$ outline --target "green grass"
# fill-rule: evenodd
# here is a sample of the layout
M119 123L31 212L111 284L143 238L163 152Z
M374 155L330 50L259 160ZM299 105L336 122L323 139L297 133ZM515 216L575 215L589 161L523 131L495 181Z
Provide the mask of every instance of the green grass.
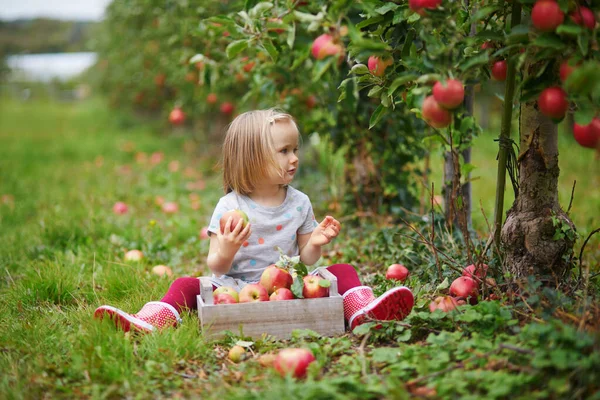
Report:
M225 358L229 347L239 338L231 335L220 341L209 341L199 332L196 314L184 314L181 327L145 336L134 336L117 331L107 320L100 323L92 318L94 309L104 303L135 312L147 301L160 299L172 280L151 274L152 265L168 264L176 276L207 274L204 264L209 245L197 237L221 193L212 158L200 157L183 133L159 133L161 128L108 109L99 98L81 103L56 103L36 100L25 104L6 99L0 100L0 195L5 195L0 206L0 398L166 398L273 399L277 398L320 399L349 398L354 399L407 398L425 385L442 398L580 398L599 390L600 346L597 337L553 318L540 301L528 300L540 319L520 318L526 308L487 301L452 314L431 314L426 310L431 297L443 290L430 272L435 269L429 250L410 241L398 241L397 231L349 227L335 245L343 261L361 266L364 261L376 269L399 255L410 255L412 276L407 284L418 294L414 312L402 324L389 323L365 336L351 334L324 339L308 332L299 332L288 343L265 337L252 345L257 356L290 346L310 347L318 361L305 382L281 378L270 368L261 367L255 356L235 366ZM180 203L180 212L169 217L155 204L156 195ZM136 152L154 153L164 152L164 160L156 165L136 161ZM125 250L139 247L147 257L140 263L123 262ZM380 292L391 285L378 274L365 274L365 281ZM122 216L113 215L112 206L117 200L130 204L130 212ZM579 303L558 296L559 305L573 310ZM592 181L587 181L588 199L598 199L598 192L591 190ZM202 179L207 187L199 191L188 186ZM589 218L598 218L582 201L576 206L590 213ZM457 242L448 242L448 251L461 252ZM170 161L180 162L179 171L169 171ZM482 137L477 147L492 149ZM192 193L199 195L199 205L193 206ZM414 385L405 384L416 377L424 380ZM444 275L450 277L453 271L444 264ZM135 151L126 151L127 143L133 143Z

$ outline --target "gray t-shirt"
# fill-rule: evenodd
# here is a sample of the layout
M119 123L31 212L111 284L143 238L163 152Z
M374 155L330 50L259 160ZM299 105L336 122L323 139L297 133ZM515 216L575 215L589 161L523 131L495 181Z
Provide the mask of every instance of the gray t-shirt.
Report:
M280 257L278 247L282 249L285 254L291 257L299 255L297 235L312 232L317 225L310 200L307 195L288 185L285 201L280 205L275 207L265 207L258 204L246 196L231 192L220 199L213 213L209 226L208 231L216 234L220 228L220 218L226 212L233 209L240 209L246 213L252 226L252 232L248 240L240 248L234 258L230 271L224 278L229 277L247 282L258 282L264 269L268 266L278 261Z

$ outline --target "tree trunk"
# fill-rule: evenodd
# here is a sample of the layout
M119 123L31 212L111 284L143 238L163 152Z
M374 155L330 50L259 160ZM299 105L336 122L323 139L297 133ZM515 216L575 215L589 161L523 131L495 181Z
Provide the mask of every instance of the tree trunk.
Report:
M575 240L575 226L560 206L558 199L558 134L557 125L538 111L536 101L521 104L520 130L519 179L519 192L512 207L507 214L507 218L501 232L501 240L509 272L516 278L521 278L534 274L541 280L558 285L564 278L568 268L568 256L572 253Z

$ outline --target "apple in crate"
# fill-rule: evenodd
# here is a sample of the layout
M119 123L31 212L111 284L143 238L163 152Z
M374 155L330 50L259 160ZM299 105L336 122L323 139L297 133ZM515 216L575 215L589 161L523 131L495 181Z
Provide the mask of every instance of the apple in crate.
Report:
M284 288L289 289L293 282L293 278L287 270L277 267L274 263L265 269L262 274L260 279L260 283L267 291L270 294L274 293L277 289Z
M293 292L290 289L286 288L280 288L276 290L270 295L270 301L287 300L293 300L294 298Z
M322 278L318 276L311 275L307 275L303 279L304 284L302 294L304 298L320 298L329 296L329 291L330 281Z
M248 284L240 291L239 296L239 303L269 301L269 296L267 290L263 286L259 284Z
M217 305L220 304L237 304L238 302L234 297L230 295L225 293L224 293L213 295L213 303Z
M386 279L390 279L397 280L401 282L403 282L408 278L409 274L409 272L407 268L401 264L393 264L388 267L386 274Z
M236 303L239 302L239 297L238 293L234 288L226 286L222 286L217 288L213 291L213 297L220 294L225 294L232 297L235 301Z
M478 296L478 284L473 278L465 276L461 276L453 281L450 287L450 294L457 297L462 297L468 300L472 304L476 304Z
M459 304L455 298L450 296L439 296L434 300L430 303L429 308L431 312L433 312L438 309L444 312L448 312L455 309Z
M310 350L302 348L288 348L280 351L277 355L273 364L276 371L282 376L290 375L295 378L305 378L307 371L309 365L316 360L314 356Z
M238 209L232 210L226 212L221 216L220 221L220 227L221 233L224 233L226 224L230 216L232 219L231 225L229 230L233 230L238 223L240 219L243 221L242 225L242 229L247 225L249 220L247 215L244 211Z

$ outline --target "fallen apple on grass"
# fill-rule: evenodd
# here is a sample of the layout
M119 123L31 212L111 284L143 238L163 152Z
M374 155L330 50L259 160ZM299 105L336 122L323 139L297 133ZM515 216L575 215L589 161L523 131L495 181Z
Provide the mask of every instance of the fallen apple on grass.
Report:
M165 202L162 206L162 211L167 214L174 214L178 212L179 211L179 207L177 203L173 202Z
M277 289L283 288L290 289L293 282L293 278L288 271L273 264L267 267L263 272L260 279L260 283L267 291L270 295L274 293Z
M450 287L450 294L457 297L462 297L468 300L472 304L476 304L478 297L478 284L473 278L465 276L461 276L453 281Z
M152 272L155 274L159 276L165 276L171 277L173 274L171 268L167 266L163 265L157 265L152 268Z
M270 301L292 300L294 299L294 297L293 293L290 289L284 288L280 288L276 290L269 297Z
M476 277L480 279L484 279L486 277L488 269L488 265L484 264L471 264L463 269L463 271L462 275L465 276L473 278Z
M288 348L280 351L277 355L273 363L275 370L282 376L286 376L290 375L295 378L304 378L307 373L308 366L316 360L314 356L310 350L302 348Z
M128 211L128 207L126 203L122 202L116 202L113 207L113 211L115 214L122 215L127 213Z
M142 260L144 256L142 252L139 250L135 250L135 249L126 252L124 257L125 261L138 261Z
M390 279L397 280L403 282L407 279L409 275L409 271L406 267L401 264L393 264L388 267L386 274L386 279Z
M439 296L429 304L429 308L431 312L433 312L438 309L444 312L448 312L453 310L459 305L457 301L454 297L448 296Z
M318 276L308 275L303 278L303 287L302 294L304 298L320 298L329 296L329 289L331 282Z
M237 363L241 361L245 358L246 354L246 351L244 347L237 345L235 345L230 349L228 353L228 357L232 362Z
M259 284L248 284L240 291L239 296L239 303L269 301L269 296L267 290L263 286Z
M230 229L232 232L240 220L242 220L242 229L247 225L249 220L247 215L244 211L237 209L231 210L226 212L221 216L220 221L220 229L221 233L224 233L227 222L230 216L232 219Z

